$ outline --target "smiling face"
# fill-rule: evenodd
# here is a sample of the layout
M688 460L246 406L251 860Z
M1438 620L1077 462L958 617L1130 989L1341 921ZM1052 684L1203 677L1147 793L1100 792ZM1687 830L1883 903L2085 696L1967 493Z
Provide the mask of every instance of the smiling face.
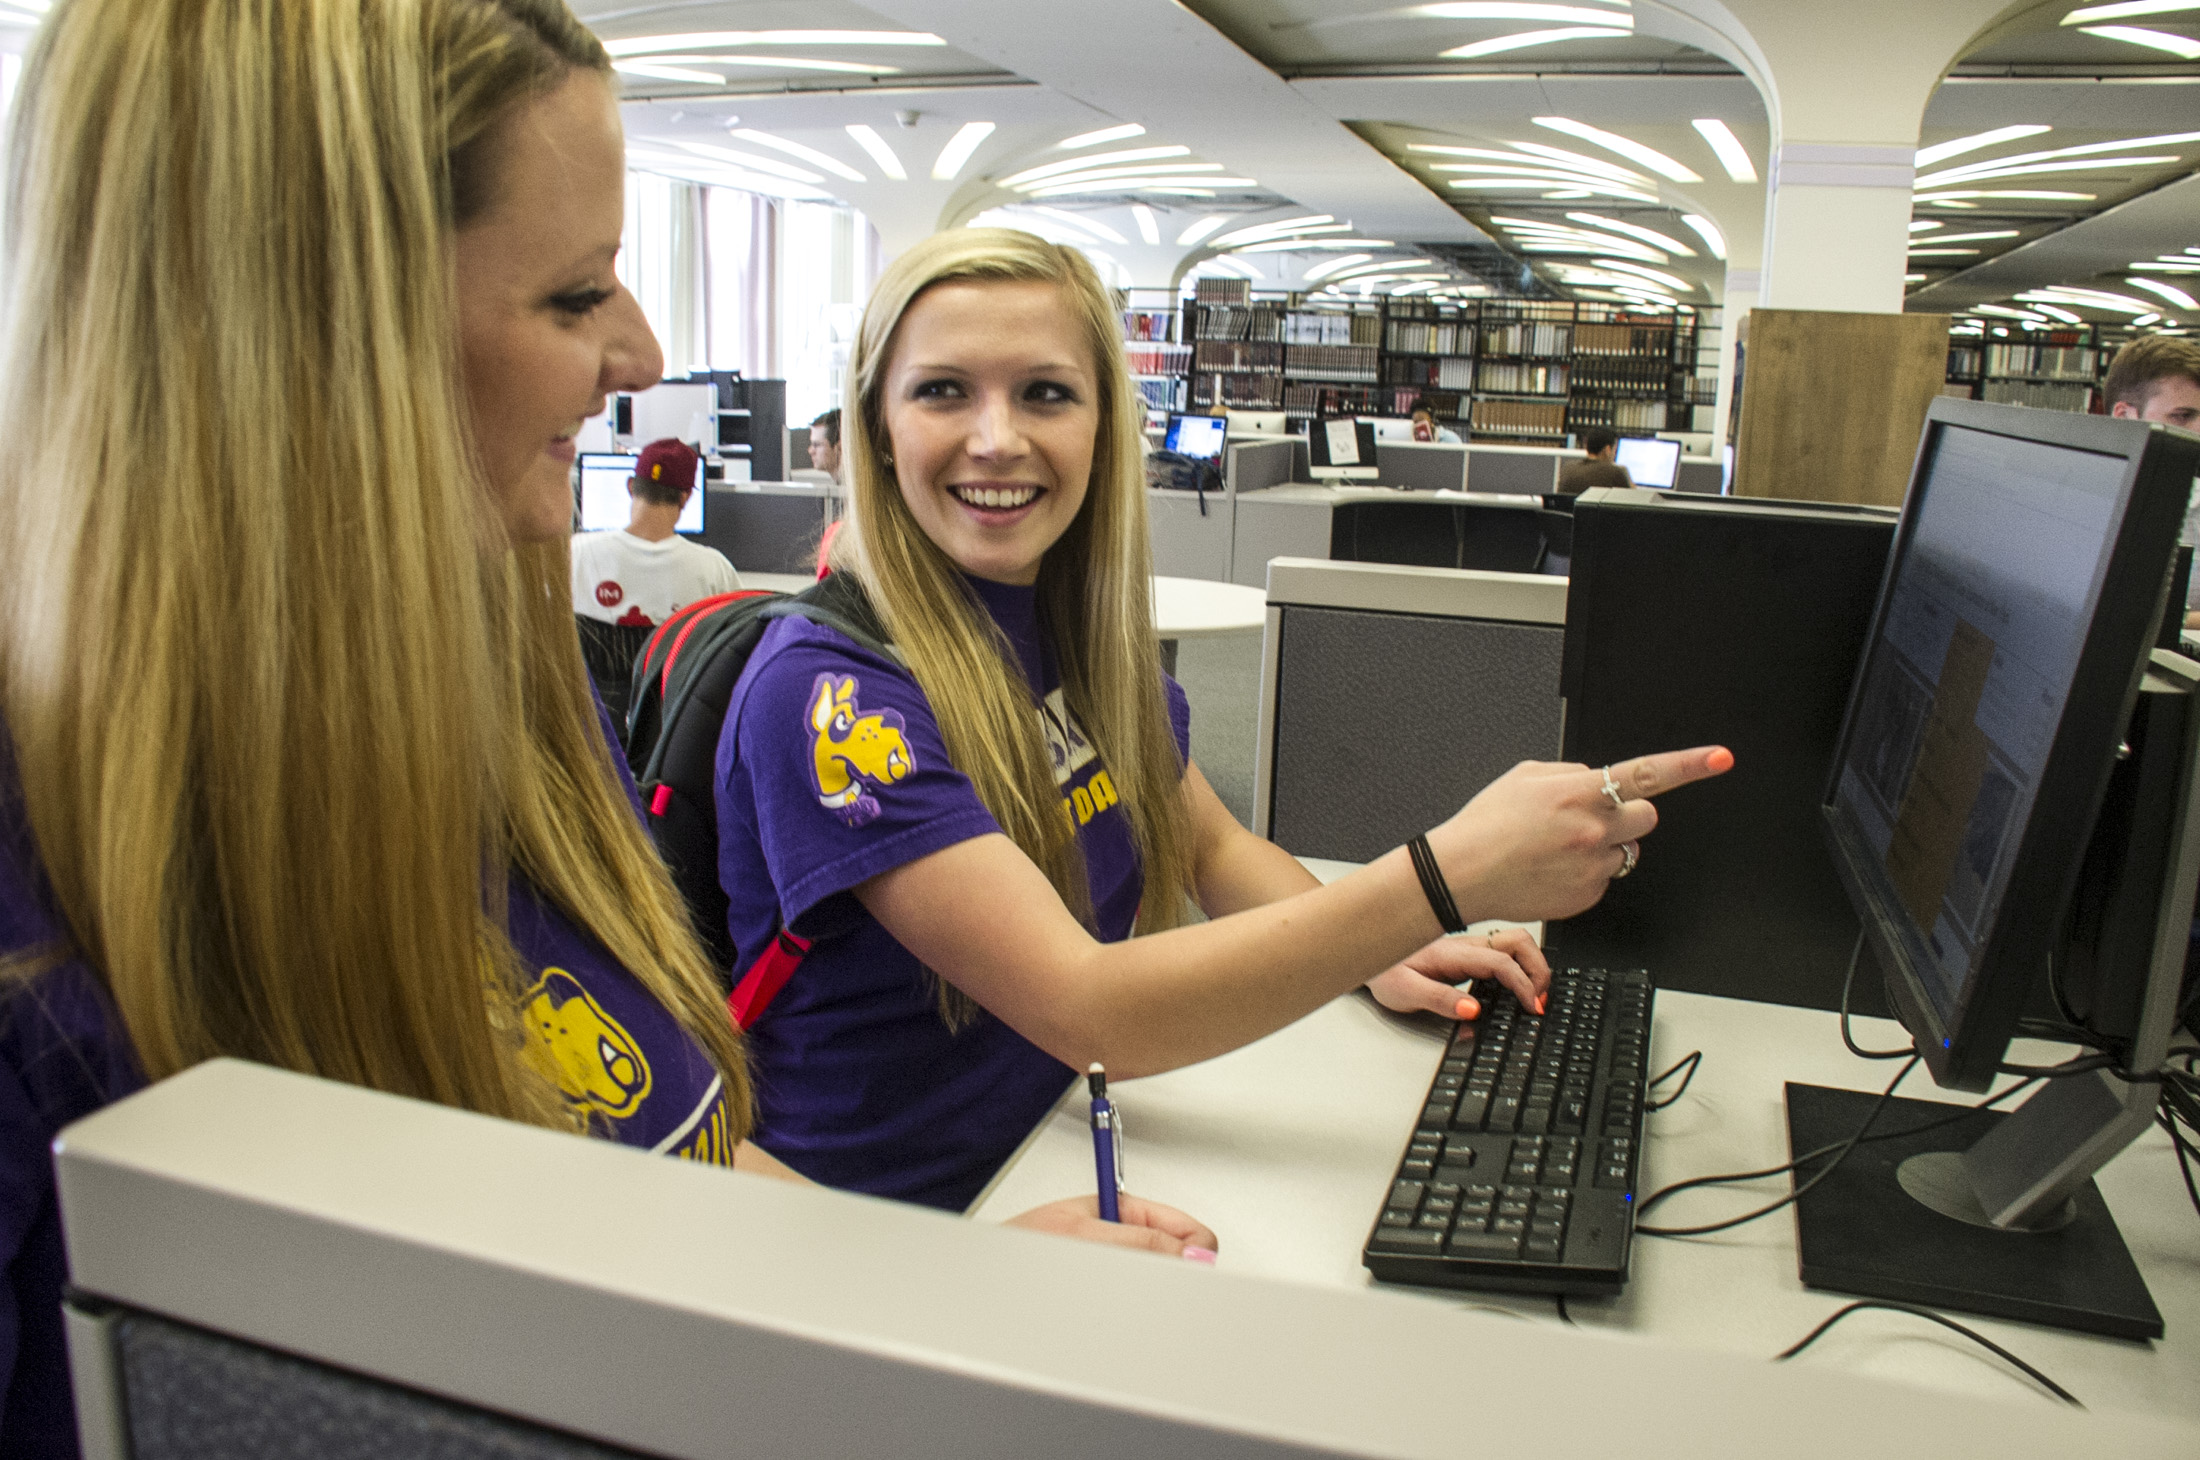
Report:
M515 543L554 540L571 532L572 500L569 475L581 422L600 412L610 391L646 389L661 376L662 356L637 304L613 272L623 226L624 137L610 86L594 72L576 71L553 90L521 107L499 124L489 168L493 189L488 206L458 231L454 246L461 372L477 451L500 515Z
M1087 495L1101 417L1094 354L1060 286L1042 282L951 281L928 289L902 314L883 384L883 417L900 493L925 535L967 574L1024 587L1035 583L1042 558L1073 522Z

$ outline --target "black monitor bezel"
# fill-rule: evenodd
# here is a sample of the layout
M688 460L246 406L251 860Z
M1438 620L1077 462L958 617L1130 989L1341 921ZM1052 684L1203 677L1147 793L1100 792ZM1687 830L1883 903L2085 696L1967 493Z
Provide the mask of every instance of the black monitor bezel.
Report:
M1880 590L1827 773L1820 814L1834 868L1863 925L1863 936L1885 979L1890 1000L1937 1084L1951 1089L1988 1089L2069 907L2081 863L2156 638L2178 537L2199 458L2200 440L2143 423L1941 397L1931 403ZM2055 733L1994 923L1975 958L1973 977L1951 1024L1942 1021L1887 913L1876 908L1862 868L1878 860L1834 802L1888 608L1889 592L1908 553L1933 460L1949 427L2124 458L2117 530L2065 710Z
M1175 435L1176 422L1187 419L1212 420L1223 426L1223 443L1212 457L1186 457L1190 460L1212 461L1219 470L1228 450L1228 416L1205 412L1168 412L1163 434L1163 450L1175 451L1174 447L1169 444Z
M1352 472L1379 475L1378 460L1379 444L1372 421L1358 416L1339 415L1314 418L1308 424L1309 471L1313 473L1333 472L1337 473ZM1337 466L1325 460L1314 460L1318 456L1326 458L1328 454L1327 443L1323 428L1337 421L1349 422L1354 426L1356 442L1366 448L1361 461L1353 465Z

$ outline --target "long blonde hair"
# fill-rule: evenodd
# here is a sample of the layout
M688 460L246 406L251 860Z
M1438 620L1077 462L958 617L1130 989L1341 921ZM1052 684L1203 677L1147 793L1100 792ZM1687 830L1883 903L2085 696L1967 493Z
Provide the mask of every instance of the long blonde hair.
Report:
M909 249L885 271L867 306L853 350L842 440L851 482L849 526L834 542L835 561L860 578L938 720L949 754L1008 836L1042 869L1067 906L1090 922L1090 896L1072 819L1066 812L1031 693L1004 639L950 558L921 530L894 476L883 398L898 326L909 308L929 288L950 281L1042 282L1055 285L1087 338L1098 387L1099 420L1089 490L1077 517L1044 557L1036 583L1040 623L1056 653L1065 699L1107 766L1129 818L1144 878L1137 932L1161 931L1183 922L1191 870L1190 832L1181 797L1182 769L1167 714L1150 605L1151 556L1146 515L1142 402L1127 373L1116 301L1081 254L1017 230L965 228L937 234ZM949 1020L968 1006L948 997Z
M751 1118L741 1054L679 900L624 797L591 701L568 602L566 547L510 545L474 461L457 365L452 233L487 201L497 123L580 68L609 72L602 48L558 0L65 0L48 15L22 82L8 175L0 513L15 541L0 598L0 702L33 838L71 945L103 982L149 1079L226 1053L474 1110L555 1125L575 1124L521 1038L514 1001L526 976L504 926L510 868L601 943L705 1045L724 1072L739 1134ZM52 957L47 950L7 969L17 982Z

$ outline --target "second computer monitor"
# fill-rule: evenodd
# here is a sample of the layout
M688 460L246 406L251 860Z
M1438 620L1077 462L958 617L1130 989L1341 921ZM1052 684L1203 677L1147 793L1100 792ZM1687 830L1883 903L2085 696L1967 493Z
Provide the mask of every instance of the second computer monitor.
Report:
M1634 486L1671 489L1676 483L1681 453L1681 443L1656 438L1622 437L1617 444L1616 464L1626 469Z
M1166 450L1187 457L1211 462L1219 472L1227 436L1228 419L1224 416L1172 414L1167 419L1164 446Z
M637 454L586 453L579 456L580 530L585 532L622 529L630 522L631 506L628 485L640 460ZM705 485L703 464L699 458L696 481L677 522L676 532L686 535L701 535L705 530Z
M1310 472L1315 481L1376 480L1380 474L1377 464L1375 427L1370 421L1347 418L1328 418L1315 421L1309 433Z

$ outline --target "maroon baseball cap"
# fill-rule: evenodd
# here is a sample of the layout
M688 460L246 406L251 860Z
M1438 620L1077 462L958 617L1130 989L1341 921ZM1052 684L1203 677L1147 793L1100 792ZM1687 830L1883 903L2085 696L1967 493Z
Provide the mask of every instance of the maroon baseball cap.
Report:
M692 488L697 482L700 457L695 450L676 438L666 438L649 443L639 454L635 474L641 481L668 484L675 490L683 491Z

